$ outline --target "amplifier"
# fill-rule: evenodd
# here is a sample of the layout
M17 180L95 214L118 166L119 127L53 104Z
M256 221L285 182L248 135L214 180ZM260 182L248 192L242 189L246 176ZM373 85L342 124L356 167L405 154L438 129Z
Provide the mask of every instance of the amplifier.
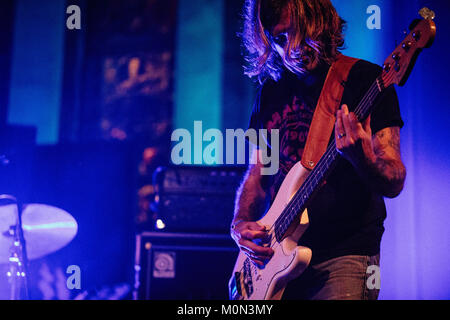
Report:
M136 236L135 284L134 299L139 300L224 300L228 299L228 280L231 275L238 252L238 248L232 240L229 235L211 234L192 234L157 232L144 232Z
M245 171L245 167L206 167L184 166L158 168L154 174L153 181L157 195L156 200L156 206L159 218L164 222L166 230L176 232L219 233L227 233L233 216L235 197L236 191L240 184Z

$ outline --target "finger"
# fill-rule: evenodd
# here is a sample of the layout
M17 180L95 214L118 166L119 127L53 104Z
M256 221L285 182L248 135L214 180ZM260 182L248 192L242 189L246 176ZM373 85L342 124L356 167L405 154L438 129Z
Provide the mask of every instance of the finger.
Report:
M369 115L364 124L364 128L365 132L370 133L368 134L372 135L371 124L371 115Z
M364 130L361 123L359 121L354 113L350 113L349 116L350 125L352 132L352 136L355 140L359 137L360 137Z
M336 147L339 153L340 152L342 151L343 145L342 143L343 135L345 132L342 122L342 111L340 110L339 109L336 116L335 133L335 137Z
M267 229L263 226L255 222L248 222L247 227L252 230L257 231L262 231Z
M340 149L342 148L342 141L341 141L343 137L342 136L345 132L345 130L343 126L342 118L342 114L343 114L341 110L338 110L337 113L336 117L335 132L335 137L337 148Z
M336 131L338 135L341 134L345 133L342 120L343 113L342 110L338 110L336 120Z
M259 256L254 253L246 248L244 247L240 249L243 250L241 251L251 259L255 261L257 261L263 263L268 262L266 261L270 260L271 256Z
M242 238L249 240L264 239L267 237L267 232L265 231L253 231L249 229L242 231L241 236L242 234Z
M244 247L241 247L240 250L254 263L260 266L264 265L264 263L262 259L255 257L255 255L249 251Z
M341 139L338 132L337 125L336 123L335 128L335 139L336 147L338 150L339 152L342 148L342 146Z
M246 256L254 261L257 261L264 264L271 260L272 256L258 256L251 252L247 250L243 249L242 251Z
M260 259L253 258L247 255L249 259L250 259L252 263L256 265L258 267L264 267L265 265L268 261L269 260L258 260Z
M270 258L273 254L274 252L272 248L259 246L252 242L252 241L242 239L239 241L239 245L241 249L245 249L243 250L249 252L252 254L257 257Z
M263 267L264 265L264 263L254 259L250 258L250 259L252 262L253 263L260 267Z
M265 236L265 227L261 226L255 222L239 222L233 230L235 235L239 238L243 237L251 240L261 238Z
M346 136L345 139L346 144L349 145L353 144L354 143L354 139L352 130L351 128L349 115L348 108L345 104L342 108L343 112L342 121Z

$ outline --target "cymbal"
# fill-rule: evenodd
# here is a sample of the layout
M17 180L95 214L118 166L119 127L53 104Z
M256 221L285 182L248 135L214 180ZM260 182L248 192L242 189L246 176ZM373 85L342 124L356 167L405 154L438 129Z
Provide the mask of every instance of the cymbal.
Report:
M68 213L61 209L47 205L41 204L28 204L23 206L22 219L22 226L27 248L27 254L29 260L37 259L59 250L69 244L77 234L78 226L76 220ZM0 263L9 263L10 249L13 243L13 238L9 233L10 227L16 225L17 215L17 206L11 203L10 205L0 206Z

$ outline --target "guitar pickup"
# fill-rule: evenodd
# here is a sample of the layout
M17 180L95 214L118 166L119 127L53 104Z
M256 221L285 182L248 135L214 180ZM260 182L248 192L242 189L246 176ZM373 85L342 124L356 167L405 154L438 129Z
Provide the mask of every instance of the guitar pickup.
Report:
M244 261L244 286L248 297L250 297L253 293L254 289L253 288L253 282L251 270L251 263L249 259L246 259L245 263Z

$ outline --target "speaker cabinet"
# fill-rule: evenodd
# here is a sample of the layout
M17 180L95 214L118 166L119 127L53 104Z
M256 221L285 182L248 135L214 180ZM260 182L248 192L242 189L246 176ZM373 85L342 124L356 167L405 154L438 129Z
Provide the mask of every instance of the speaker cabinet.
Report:
M170 166L172 167L159 167L154 174L154 184L158 195L156 204L158 215L166 226L166 230L172 232L201 233L227 233L233 216L236 193L244 174L245 167L225 167Z
M229 235L207 234L195 234L152 232L144 232L136 236L136 273L134 299L145 300L224 300L228 299L228 282L239 250Z

